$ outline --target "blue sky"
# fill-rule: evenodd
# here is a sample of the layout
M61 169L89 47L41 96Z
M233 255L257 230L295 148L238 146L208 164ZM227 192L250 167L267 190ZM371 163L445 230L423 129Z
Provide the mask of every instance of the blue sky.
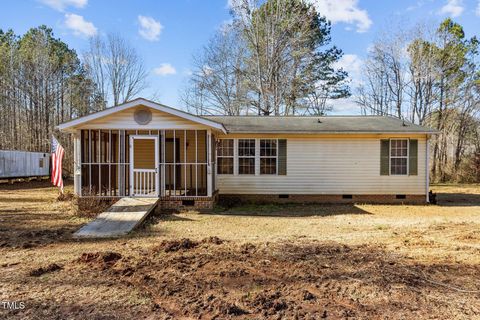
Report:
M149 88L142 93L145 98L155 97L167 105L182 108L179 93L188 79L192 58L222 24L230 19L228 0L181 0L169 1L138 0L132 1L118 0L3 0L0 15L0 29L12 29L18 34L23 34L30 28L45 24L53 28L54 33L80 54L87 49L88 40L92 35L113 32L119 33L135 47L143 58L149 73ZM342 49L345 55L340 63L351 75L353 81L359 77L362 60L366 57L368 48L374 39L387 30L395 29L395 26L412 25L419 22L436 23L447 17L451 17L464 26L467 36L480 35L480 0L308 0L316 5L317 9L333 22L332 33L333 43ZM350 101L342 101L335 105L334 113L341 114L360 112Z

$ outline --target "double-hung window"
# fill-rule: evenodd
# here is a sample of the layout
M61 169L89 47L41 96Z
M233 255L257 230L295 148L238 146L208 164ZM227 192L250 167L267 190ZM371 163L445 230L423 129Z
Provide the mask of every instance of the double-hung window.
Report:
M408 175L408 153L409 139L390 139L390 175Z
M238 174L255 174L255 139L238 139Z
M234 139L220 139L217 150L217 174L233 174L234 162Z
M260 139L260 174L264 174L266 175L270 174L274 175L277 174L277 166L278 146L277 139Z

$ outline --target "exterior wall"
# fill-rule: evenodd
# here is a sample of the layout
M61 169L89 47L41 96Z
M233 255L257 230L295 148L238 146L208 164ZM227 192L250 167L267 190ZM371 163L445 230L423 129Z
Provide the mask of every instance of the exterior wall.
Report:
M276 138L287 139L287 175L218 175L217 180L220 195L236 195L245 194L276 195L280 194L299 195L340 195L344 194L373 196L402 194L411 195L422 195L424 202L426 191L426 172L425 167L426 145L426 135L341 135L261 135L222 135L220 138ZM413 176L380 176L380 139L395 138L406 138L418 139L418 175Z

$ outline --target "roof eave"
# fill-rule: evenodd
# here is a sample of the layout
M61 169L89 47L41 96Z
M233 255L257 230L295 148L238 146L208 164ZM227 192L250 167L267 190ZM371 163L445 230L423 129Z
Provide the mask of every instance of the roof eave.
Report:
M227 133L238 134L242 133L247 134L259 134L257 133L266 134L437 134L440 132L434 131L320 131L304 130L306 131L298 130L287 131L283 130L254 130L256 131L251 130L245 131L233 130L229 129Z
M118 112L134 107L138 105L142 105L161 111L198 123L211 127L225 133L227 133L225 126L221 123L201 117L176 109L164 105L142 98L138 98L117 106L116 106L94 113L69 121L56 126L57 129L61 131L71 132L75 130L75 127L93 120L101 118L109 115Z

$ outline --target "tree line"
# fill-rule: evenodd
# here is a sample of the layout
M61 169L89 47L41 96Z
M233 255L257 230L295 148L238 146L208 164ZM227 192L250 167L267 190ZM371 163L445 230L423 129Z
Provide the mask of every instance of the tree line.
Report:
M431 144L431 176L433 181L442 182L450 181L473 182L480 182L480 69L478 49L479 42L476 37L467 38L461 25L447 18L436 27L426 26L417 26L410 30L402 30L384 35L371 46L369 54L362 71L363 77L355 93L356 101L364 114L389 115L400 118L438 130L439 134L432 137Z
M91 38L88 50L80 56L64 42L54 36L52 29L45 26L31 29L21 36L16 35L12 30L4 31L0 30L0 149L49 152L52 133L57 136L66 150L66 170L71 170L73 151L72 141L68 136L55 131L55 126L66 121L106 108L110 104L119 104L132 98L146 86L146 72L142 61L134 49L123 38L113 34L103 37Z

